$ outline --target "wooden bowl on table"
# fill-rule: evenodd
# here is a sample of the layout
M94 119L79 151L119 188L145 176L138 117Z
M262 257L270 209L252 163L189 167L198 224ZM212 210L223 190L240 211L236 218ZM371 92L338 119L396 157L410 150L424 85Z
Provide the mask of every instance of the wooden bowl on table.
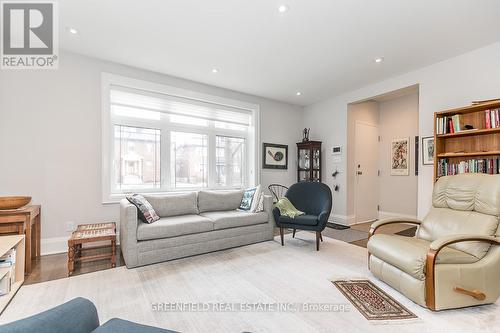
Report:
M0 197L0 210L6 210L17 209L22 207L30 203L31 201L31 197L29 196L9 196L5 197Z

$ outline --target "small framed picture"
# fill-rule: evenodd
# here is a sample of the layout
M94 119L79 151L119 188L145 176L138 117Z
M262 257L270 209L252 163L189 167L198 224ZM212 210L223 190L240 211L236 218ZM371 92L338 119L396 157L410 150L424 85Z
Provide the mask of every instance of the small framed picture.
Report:
M263 143L263 169L288 169L288 145L275 144L267 143Z
M434 154L435 150L434 143L434 137L423 137L422 140L422 157L423 165L432 165L434 162Z
M402 138L400 139L396 139L392 140L391 145L391 176L409 176L409 138Z

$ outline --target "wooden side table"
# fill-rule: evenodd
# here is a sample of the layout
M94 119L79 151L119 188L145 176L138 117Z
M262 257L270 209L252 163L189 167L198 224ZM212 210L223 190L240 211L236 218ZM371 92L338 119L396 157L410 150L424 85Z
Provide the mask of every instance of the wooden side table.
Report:
M25 274L29 274L31 271L31 264L32 260L40 256L40 248L41 226L40 218L41 216L41 205L29 205L27 206L13 210L0 210L0 234L11 234L15 233L20 234L25 234Z
M102 223L78 225L77 229L72 234L68 242L68 276L71 276L74 270L75 262L86 262L106 259L110 259L112 268L116 267L116 224L113 222L109 223ZM106 248L111 248L111 252L102 254L92 255L83 255L84 251ZM110 245L87 247L83 248L83 243L100 242L101 241L110 241Z

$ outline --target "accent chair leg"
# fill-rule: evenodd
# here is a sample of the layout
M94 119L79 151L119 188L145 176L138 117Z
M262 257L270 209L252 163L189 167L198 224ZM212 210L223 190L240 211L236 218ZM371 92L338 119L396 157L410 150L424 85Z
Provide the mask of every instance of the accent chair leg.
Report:
M320 232L316 232L316 250L319 251L319 244L320 236Z
M283 228L280 227L280 231L281 245L284 246L284 232Z
M292 238L294 238L295 237L296 229L293 229L293 233Z
M319 234L320 241L323 242L323 240L321 232Z

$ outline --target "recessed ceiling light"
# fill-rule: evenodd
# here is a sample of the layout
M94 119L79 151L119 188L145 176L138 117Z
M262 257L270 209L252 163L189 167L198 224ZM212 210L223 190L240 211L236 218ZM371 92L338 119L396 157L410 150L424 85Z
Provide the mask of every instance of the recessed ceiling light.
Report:
M70 28L68 29L70 33L74 34L78 34L78 30L74 28Z
M374 58L375 63L380 63L384 61L384 58L380 57L375 59Z
M220 71L216 68L213 68L212 70L212 74L213 72L214 74L219 72Z
M280 5L278 8L278 10L280 13L284 13L288 11L289 10L289 6L282 4L284 5Z
M296 96L300 96L303 94L300 92L296 92Z

